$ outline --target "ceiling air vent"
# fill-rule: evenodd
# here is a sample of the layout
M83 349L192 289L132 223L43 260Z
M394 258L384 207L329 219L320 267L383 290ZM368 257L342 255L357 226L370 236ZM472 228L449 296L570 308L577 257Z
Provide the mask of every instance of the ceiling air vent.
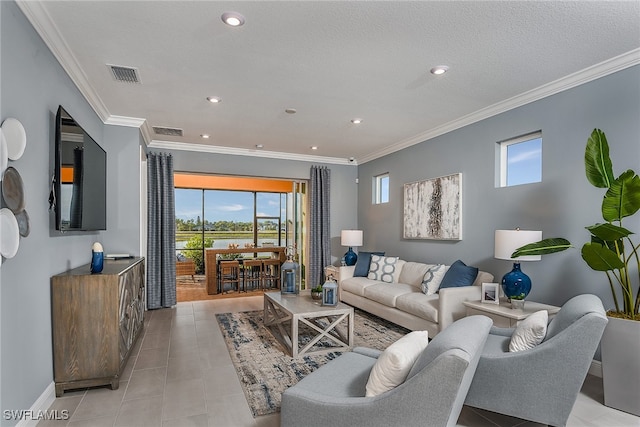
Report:
M110 69L115 80L128 83L140 83L138 73L136 68L130 67L111 65L107 64Z
M183 130L178 128L160 127L154 126L153 129L155 133L155 134L159 135L174 136L178 136L182 137L183 135Z

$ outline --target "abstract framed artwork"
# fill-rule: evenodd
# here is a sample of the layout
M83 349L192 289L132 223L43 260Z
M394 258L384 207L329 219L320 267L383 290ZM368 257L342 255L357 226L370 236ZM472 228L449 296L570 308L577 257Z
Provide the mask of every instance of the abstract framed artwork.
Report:
M404 214L403 237L407 239L461 240L462 240L462 173L454 174L416 182L404 184Z

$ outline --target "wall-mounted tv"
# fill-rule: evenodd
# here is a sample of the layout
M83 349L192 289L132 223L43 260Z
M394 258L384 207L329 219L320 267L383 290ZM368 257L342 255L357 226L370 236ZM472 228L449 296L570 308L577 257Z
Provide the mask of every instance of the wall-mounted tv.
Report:
M55 159L54 194L56 230L65 231L83 231L106 230L106 182L107 178L106 161L106 153L60 105L56 115L55 138Z

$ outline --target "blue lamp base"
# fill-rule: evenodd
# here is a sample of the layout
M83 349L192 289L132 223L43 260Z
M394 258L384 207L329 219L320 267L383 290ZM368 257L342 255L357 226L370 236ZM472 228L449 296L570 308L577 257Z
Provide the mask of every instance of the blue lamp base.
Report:
M352 249L352 247L349 247L348 251L345 253L344 258L345 264L348 266L352 266L356 264L357 260L357 255Z
M502 279L502 288L505 296L511 300L524 300L531 290L531 281L529 277L521 271L520 263L514 261L513 270L504 275Z

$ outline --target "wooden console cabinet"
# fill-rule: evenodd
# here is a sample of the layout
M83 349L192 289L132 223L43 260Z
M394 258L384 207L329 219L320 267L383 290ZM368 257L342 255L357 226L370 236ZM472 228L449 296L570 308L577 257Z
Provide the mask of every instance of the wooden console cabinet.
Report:
M65 390L104 385L110 385L112 389L118 389L120 377L135 343L143 330L145 273L144 258L134 258L117 260L104 260L104 270L98 274L91 274L88 264L51 277L53 358L56 397L62 396Z

